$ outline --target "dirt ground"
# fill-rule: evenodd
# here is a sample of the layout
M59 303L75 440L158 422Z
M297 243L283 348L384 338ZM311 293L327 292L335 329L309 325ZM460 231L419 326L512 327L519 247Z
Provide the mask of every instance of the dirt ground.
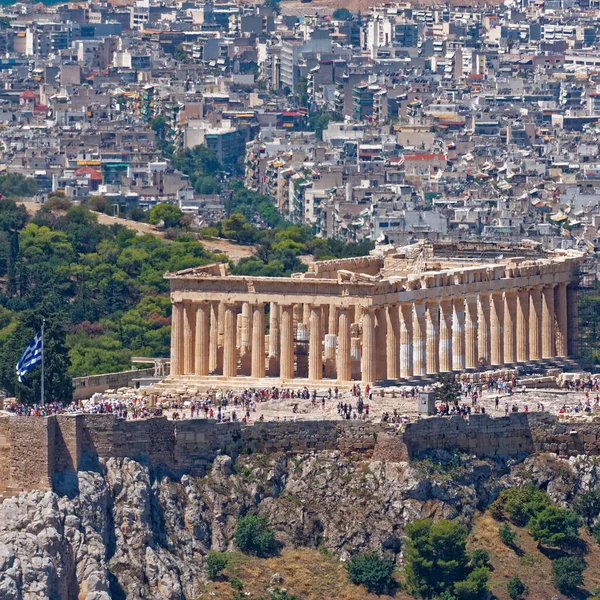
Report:
M253 256L255 252L255 248L251 246L240 245L221 238L216 238L200 242L207 251L224 254L236 264L242 258ZM162 238L166 233L153 225L95 212L98 218L99 224L109 225L120 224L141 234L152 234ZM27 211L30 215L35 215L42 205L34 202L22 202Z

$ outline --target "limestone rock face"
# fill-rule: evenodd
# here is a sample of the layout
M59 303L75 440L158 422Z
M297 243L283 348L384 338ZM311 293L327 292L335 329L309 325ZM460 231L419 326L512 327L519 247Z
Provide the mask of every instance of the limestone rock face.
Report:
M235 461L226 456L217 457L207 477L175 476L132 459L108 459L79 472L76 476L55 482L57 492L28 492L0 503L0 599L5 600L72 599L99 600L181 600L201 597L204 587L203 560L209 550L231 551L237 518L250 511L266 515L280 543L286 546L325 547L342 558L362 550L377 549L401 564L404 524L420 517L458 518L467 524L477 509L489 505L503 488L532 480L547 488L553 500L566 506L580 487L594 486L600 478L600 473L591 458L560 459L537 456L527 458L484 460L437 451L415 462L381 462L327 452L288 456L241 456Z

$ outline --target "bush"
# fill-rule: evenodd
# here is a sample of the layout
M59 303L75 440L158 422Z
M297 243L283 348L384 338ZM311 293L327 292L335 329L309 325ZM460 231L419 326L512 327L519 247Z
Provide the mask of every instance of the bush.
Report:
M476 549L471 553L470 558L471 565L475 568L480 567L484 567L489 568L489 555L487 551L483 549Z
M502 542L506 545L510 547L515 547L516 543L516 534L508 524L504 522L499 528L498 532Z
M515 487L502 491L497 500L491 505L490 510L493 517L497 520L501 520L506 517L514 524L518 526L525 526L529 523L530 519L538 514L545 508L550 505L550 501L546 493L538 488L533 484L527 484L526 486L520 487Z
M512 600L522 600L528 594L528 590L527 586L523 583L517 575L516 575L511 578L507 584L507 590L509 595Z
M600 543L600 521L598 521L594 526L592 530L592 533L594 538L599 545Z
M240 518L238 521L235 533L235 543L242 552L262 557L270 556L276 553L277 547L273 530L268 525L267 518L263 516L251 515L247 515Z
M489 576L489 572L486 567L481 566L474 569L467 577L464 581L460 581L454 584L454 594L457 600L482 600L488 597L489 592L487 584Z
M600 513L600 492L593 490L582 492L576 497L573 508L582 519L587 528L591 531L594 524L594 522Z
M431 519L413 521L405 527L405 532L408 537L405 554L406 564L406 580L411 593L425 597L438 596L449 590L453 590L454 583L464 580L468 574L468 568L469 558L466 552L466 539L467 531L465 527L456 521L440 521L434 524Z
M207 556L204 567L205 572L206 572L209 579L213 580L227 567L228 561L228 557L225 553L210 551Z
M585 569L585 563L580 557L574 556L570 556L557 559L552 564L552 580L554 585L561 593L566 594L573 592L583 583L583 572Z
M349 580L356 585L364 585L369 592L380 594L394 585L394 581L392 577L394 566L392 561L380 557L375 551L354 556L345 566L348 573Z
M580 519L573 511L553 506L549 506L542 511L537 516L532 518L529 525L530 532L534 540L543 545L555 547L562 547L574 543L578 538L578 529L581 525Z

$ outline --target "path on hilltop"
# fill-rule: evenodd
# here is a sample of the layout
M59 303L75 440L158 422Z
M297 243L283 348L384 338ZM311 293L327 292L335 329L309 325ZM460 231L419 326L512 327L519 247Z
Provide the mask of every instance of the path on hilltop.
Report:
M225 239L219 238L212 238L200 242L206 250L218 253L223 253L231 260L237 263L241 259L255 255L255 249L253 246L237 244ZM120 217L116 217L102 213L90 211L97 215L99 223L106 225L120 224L141 234L152 234L164 238L165 232L153 225ZM19 202L24 205L27 211L31 215L35 215L43 205L35 202Z

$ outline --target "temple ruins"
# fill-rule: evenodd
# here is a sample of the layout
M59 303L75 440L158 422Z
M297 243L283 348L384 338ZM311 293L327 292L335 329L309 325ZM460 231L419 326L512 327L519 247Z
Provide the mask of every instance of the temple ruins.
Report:
M173 307L170 382L230 381L235 386L297 384L314 385L347 385L354 381L372 384L401 382L432 374L493 368L549 360L577 353L577 289L583 253L571 250L545 251L531 244L423 242L401 248L378 248L371 256L311 263L307 271L287 278L232 276L227 264L216 264L165 274L170 283Z

